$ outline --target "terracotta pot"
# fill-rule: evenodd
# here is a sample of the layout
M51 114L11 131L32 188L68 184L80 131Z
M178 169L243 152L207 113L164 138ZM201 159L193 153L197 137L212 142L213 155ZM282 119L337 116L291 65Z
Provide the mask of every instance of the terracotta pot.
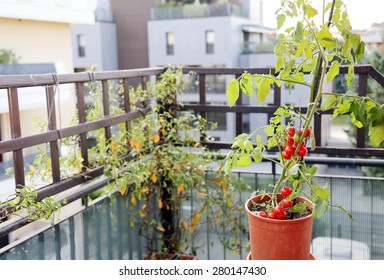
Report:
M197 256L189 255L170 254L157 253L153 253L146 259L155 260L198 260Z
M309 260L316 260L316 258L311 252L308 259ZM252 257L250 252L247 256L247 260L252 260Z
M312 215L297 219L291 220L278 220L263 218L250 211L252 207L253 203L252 201L259 203L270 199L270 196L265 196L261 201L262 195L258 195L248 200L245 205L249 223L249 229L251 252L252 260L306 260L310 259L310 247L312 234L313 220ZM312 203L308 200L300 197L296 199L301 202L306 201ZM278 195L278 200L282 199L282 195Z

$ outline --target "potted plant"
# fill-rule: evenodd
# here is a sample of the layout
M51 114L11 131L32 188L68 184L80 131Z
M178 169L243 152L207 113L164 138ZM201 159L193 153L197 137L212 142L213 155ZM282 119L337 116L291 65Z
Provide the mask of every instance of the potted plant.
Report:
M104 164L104 174L112 179L107 192L112 193L118 191L127 198L127 206L132 209L130 216L131 225L139 228L140 234L147 239L147 259L195 259L196 248L203 245L199 242L193 243L191 237L196 235L201 227L207 227L217 232L226 248L238 253L241 249L241 236L245 230L241 223L242 207L233 207L232 202L247 186L240 182L235 184L235 179L223 172L224 160L219 158L215 152L208 150L200 144L200 137L208 137L205 131L215 126L202 117L191 112L179 112L176 97L183 90L186 83L181 69L167 68L154 83L148 83L145 87L131 88L130 97L132 109L142 110L144 100L152 100L150 113L131 122L128 132L123 126L116 130L115 135L109 140L103 139L103 131L95 136L98 141L91 154L97 165ZM122 160L128 154L130 161Z
M342 1L334 0L327 4L320 13L306 0L297 1L283 0L277 12L278 42L274 49L276 60L275 72L265 75L245 73L237 79L232 79L227 89L227 94L230 106L234 105L241 91L250 97L255 93L258 102L265 102L273 86L280 86L284 83L288 88L298 84L307 87L309 92L307 110L305 114L292 105L284 105L277 109L267 125L259 128L250 134L240 134L234 140L231 150L226 157L225 172L230 173L232 167L243 167L266 160L273 161L281 167L281 173L276 183L249 200L245 205L250 225L251 259L311 259L310 248L313 218L320 217L331 206L336 207L349 214L341 205L333 205L330 201L330 192L327 187L316 184L312 180L317 170L315 166L309 168L305 163L310 141L312 150L316 146L311 125L317 110L333 110L333 117L343 114L349 114L353 123L358 127L369 126L370 141L375 145L379 145L384 139L383 110L382 105L367 97L359 97L352 93L340 94L323 91L323 84L330 83L339 73L340 65L348 65L347 85L350 86L354 77L354 64L363 57L364 45L359 35L352 32L346 8ZM289 18L294 20L293 27L284 27ZM277 152L277 158L270 157L271 152Z

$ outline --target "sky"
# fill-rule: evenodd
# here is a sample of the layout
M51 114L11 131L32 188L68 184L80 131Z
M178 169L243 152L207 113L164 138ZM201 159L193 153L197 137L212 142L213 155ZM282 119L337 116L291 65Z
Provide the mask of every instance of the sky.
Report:
M343 1L346 5L350 20L353 29L359 29L361 30L369 28L373 23L379 23L384 22L384 15L383 8L384 0L345 0ZM280 5L280 0L263 0L264 18L264 22L265 26L270 27L276 28L276 21L275 12ZM312 0L313 5L318 7L322 7L323 0Z

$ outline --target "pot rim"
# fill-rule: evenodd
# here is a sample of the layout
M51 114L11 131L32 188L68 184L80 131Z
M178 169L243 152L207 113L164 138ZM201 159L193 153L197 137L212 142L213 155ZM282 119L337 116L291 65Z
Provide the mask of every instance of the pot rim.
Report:
M288 219L283 220L273 219L269 219L261 217L255 214L255 212L251 211L248 206L248 205L254 198L264 196L269 196L272 194L259 194L249 198L245 203L245 209L247 213L256 219L258 219L260 221L271 223L278 223L276 224L283 223L298 223L304 220L313 218L312 216L312 212L311 214L301 218L286 220ZM314 203L308 199L304 197L300 196L297 197L310 203L310 207L313 208Z

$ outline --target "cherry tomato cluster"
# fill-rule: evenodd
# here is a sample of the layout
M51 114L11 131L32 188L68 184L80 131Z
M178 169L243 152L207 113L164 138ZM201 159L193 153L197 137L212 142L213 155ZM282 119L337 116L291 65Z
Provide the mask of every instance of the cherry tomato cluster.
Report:
M306 140L310 137L311 133L310 127L305 131L305 133L303 128L298 131L293 127L288 127L287 130L287 137L284 144L282 148L283 148L282 157L287 160L291 159L291 158L295 152L299 141L301 136L304 134L304 139L301 143L299 148L297 152L297 156L302 157L306 156L308 152L307 148L305 147L306 143Z
M259 211L258 214L261 217L272 219L276 219L283 220L287 218L287 213L286 211L293 206L293 202L290 200L284 199L287 197L291 194L292 190L290 187L286 186L284 187L283 187L281 191L281 195L284 197L275 208L268 212L268 214L264 211Z

